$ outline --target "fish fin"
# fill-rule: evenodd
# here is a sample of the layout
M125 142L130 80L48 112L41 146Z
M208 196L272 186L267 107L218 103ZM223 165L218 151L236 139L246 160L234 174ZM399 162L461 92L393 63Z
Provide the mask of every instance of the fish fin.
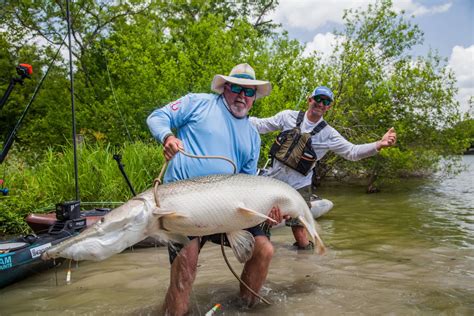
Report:
M255 216L261 217L262 218L266 220L270 220L275 223L278 223L273 219L271 218L266 215L253 210L245 207L240 206L236 209L246 215Z
M162 217L174 218L178 218L180 217L184 218L188 217L187 215L180 213L176 211L168 210L164 210L159 208L155 208L157 209L153 210L153 214Z
M184 246L188 244L190 241L188 237L180 234L170 233L166 233L166 238L171 241L184 245Z
M240 263L244 263L250 259L252 255L254 247L255 241L253 235L249 232L245 230L236 231L230 232L226 234L232 249L236 257Z
M326 251L326 250L325 246L318 233L315 228L314 233L314 237L313 235L308 228L310 226L309 225L303 216L298 216L299 221L303 224L306 230L308 231L312 238L314 243L317 240L316 246L317 252L320 255L324 255Z

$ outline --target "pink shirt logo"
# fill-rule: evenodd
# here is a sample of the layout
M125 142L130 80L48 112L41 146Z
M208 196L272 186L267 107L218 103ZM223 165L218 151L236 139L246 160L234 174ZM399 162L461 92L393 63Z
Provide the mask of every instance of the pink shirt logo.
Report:
M175 101L169 105L172 111L176 111L180 108L178 106L181 102L181 100L176 100L178 101Z

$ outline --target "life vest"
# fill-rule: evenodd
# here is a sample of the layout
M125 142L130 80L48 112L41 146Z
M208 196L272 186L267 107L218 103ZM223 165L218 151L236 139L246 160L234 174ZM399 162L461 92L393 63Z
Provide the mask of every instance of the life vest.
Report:
M279 161L302 174L306 175L315 167L317 156L312 147L312 136L320 132L327 124L323 119L310 133L301 133L300 126L304 118L305 112L300 110L296 122L296 126L292 129L281 132L277 137L270 150L270 157Z

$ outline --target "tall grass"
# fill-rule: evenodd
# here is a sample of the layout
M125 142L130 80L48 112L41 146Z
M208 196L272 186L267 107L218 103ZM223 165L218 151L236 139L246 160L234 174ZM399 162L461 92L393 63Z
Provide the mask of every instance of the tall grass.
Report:
M28 228L23 218L30 213L51 211L56 203L76 199L73 160L73 151L70 147L66 147L60 152L48 151L44 158L32 167L28 167L18 161L10 167L5 180L11 192L7 197L0 197L0 234L14 234L27 232ZM118 150L110 145L81 145L78 149L78 179L81 202L99 202L103 204L107 202L121 202L129 200L132 195L113 157L114 154L121 154L125 170L136 192L140 192L151 186L154 178L158 176L164 161L161 148L154 144L147 144L140 142L126 144Z

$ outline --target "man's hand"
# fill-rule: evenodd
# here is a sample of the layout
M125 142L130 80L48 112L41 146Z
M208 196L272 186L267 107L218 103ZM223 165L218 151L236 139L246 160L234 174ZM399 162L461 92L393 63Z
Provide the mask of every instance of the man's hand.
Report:
M383 148L393 146L396 142L396 138L397 138L395 130L392 126L387 132L382 138L382 139L377 142L376 144L376 148L378 151L382 149Z
M164 144L163 145L163 149L165 157L167 161L170 161L179 150L179 149L184 150L184 148L181 140L177 138L173 135L167 137Z
M287 215L283 216L282 216L279 208L277 207L273 207L268 215L271 218L277 222L276 224L275 222L268 220L266 220L265 223L271 227L280 223L285 219L289 219L291 217Z

